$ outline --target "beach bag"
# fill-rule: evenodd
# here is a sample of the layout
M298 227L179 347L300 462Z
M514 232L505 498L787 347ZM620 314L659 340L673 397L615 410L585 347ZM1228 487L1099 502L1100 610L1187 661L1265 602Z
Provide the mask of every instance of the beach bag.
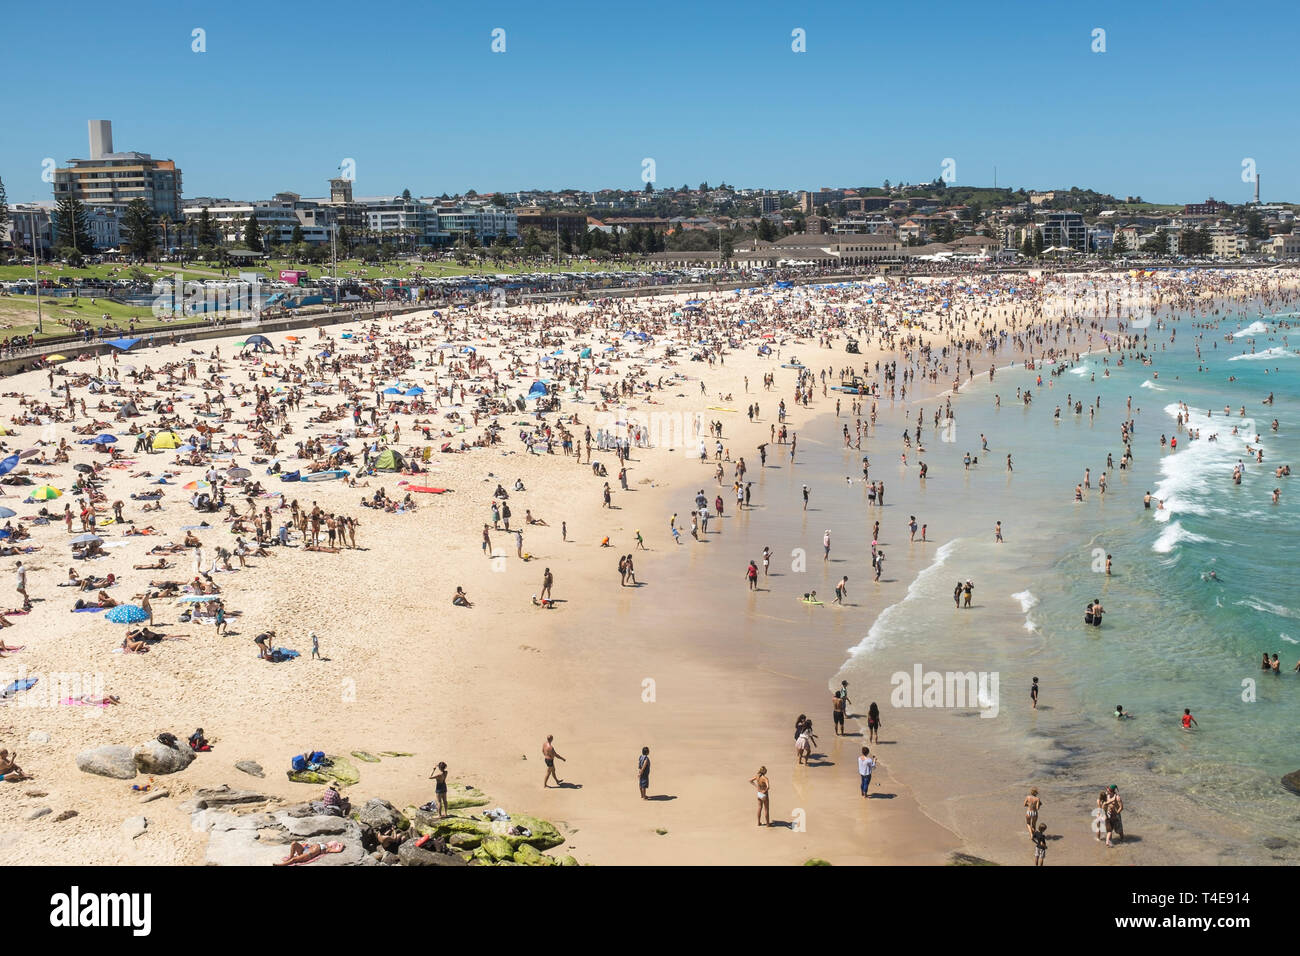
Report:
M303 771L308 769L308 760L302 755L297 755L291 759L291 769L294 771Z
M308 755L309 762L321 765L327 765L331 763L324 752L320 751L315 751Z

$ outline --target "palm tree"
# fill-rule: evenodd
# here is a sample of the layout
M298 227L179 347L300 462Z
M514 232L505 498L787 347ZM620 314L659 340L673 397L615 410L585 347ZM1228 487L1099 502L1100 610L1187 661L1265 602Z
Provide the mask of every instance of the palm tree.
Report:
M171 223L170 217L165 213L159 217L159 224L164 232L163 255L169 254L169 241L168 230Z

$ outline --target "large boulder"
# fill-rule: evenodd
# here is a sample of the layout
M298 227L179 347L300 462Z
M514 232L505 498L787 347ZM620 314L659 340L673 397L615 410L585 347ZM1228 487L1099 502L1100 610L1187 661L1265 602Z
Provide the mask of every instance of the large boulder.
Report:
M468 864L459 854L433 852L416 846L414 840L408 839L400 845L397 854L402 865L409 866L464 866Z
M106 745L79 753L76 758L77 768L84 772L117 779L131 779L136 776L137 770L132 749L124 745Z
M248 790L235 790L224 784L217 788L201 788L196 791L190 808L197 810L227 806L261 803L268 801L268 796L259 792Z
M135 747L132 752L136 768L142 773L152 775L162 775L175 773L185 769L196 759L196 753L187 746L170 747L155 739L143 743Z
M1281 781L1284 788L1295 794L1300 795L1300 770L1296 770L1283 776Z
M491 824L492 831L508 840L515 849L525 844L541 850L550 849L561 845L566 841L554 825L547 821L523 814L512 813L510 821L495 822ZM531 836L510 835L507 831L512 828L526 828L531 832Z
M363 824L376 830L382 830L394 827L405 830L409 825L409 821L387 801L380 798L372 798L357 812L356 819Z
M487 836L482 842L481 847L493 860L499 861L513 858L514 850L509 841L498 835Z
M530 845L522 843L513 855L513 861L522 865L539 866L553 865L554 861Z

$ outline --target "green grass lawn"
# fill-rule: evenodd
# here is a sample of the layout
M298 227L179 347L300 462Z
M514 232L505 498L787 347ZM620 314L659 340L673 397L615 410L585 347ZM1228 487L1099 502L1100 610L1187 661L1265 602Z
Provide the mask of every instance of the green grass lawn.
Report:
M93 306L89 297L75 299L40 296L41 312L44 334L48 336L62 336L71 333L68 321L75 318L88 321L95 329L108 324L102 317L106 314L122 328L134 317L137 329L156 327L165 324L153 316L148 306L128 306L97 297ZM37 297L29 295L0 296L0 336L30 333L36 330Z
M475 274L574 271L637 271L646 269L643 264L584 261L562 266L551 263L532 265L497 264L490 262L462 266L451 260L433 263L396 261L374 266L363 265L359 259L339 260L337 274L365 279L427 277L450 277ZM39 275L42 280L77 279L129 279L139 267L151 280L168 277L179 271L200 278L219 277L222 270L204 261L193 261L182 267L176 263L148 264L137 266L118 264L89 265L79 268L53 263L41 263ZM260 271L275 280L281 270L303 269L313 278L330 275L330 265L306 265L288 260L277 259L244 266L230 264L226 270L233 279L241 271ZM34 278L31 265L0 265L0 282Z

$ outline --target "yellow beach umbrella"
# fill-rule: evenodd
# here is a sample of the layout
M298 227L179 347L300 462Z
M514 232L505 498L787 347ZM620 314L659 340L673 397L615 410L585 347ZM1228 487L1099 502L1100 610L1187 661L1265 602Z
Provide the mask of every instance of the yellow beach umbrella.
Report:
M38 500L49 500L57 498L61 496L62 492L58 489L48 485L41 485L32 490L29 497Z
M67 357L63 355L59 354L55 354L46 356L46 361L53 362L57 362L66 361Z

